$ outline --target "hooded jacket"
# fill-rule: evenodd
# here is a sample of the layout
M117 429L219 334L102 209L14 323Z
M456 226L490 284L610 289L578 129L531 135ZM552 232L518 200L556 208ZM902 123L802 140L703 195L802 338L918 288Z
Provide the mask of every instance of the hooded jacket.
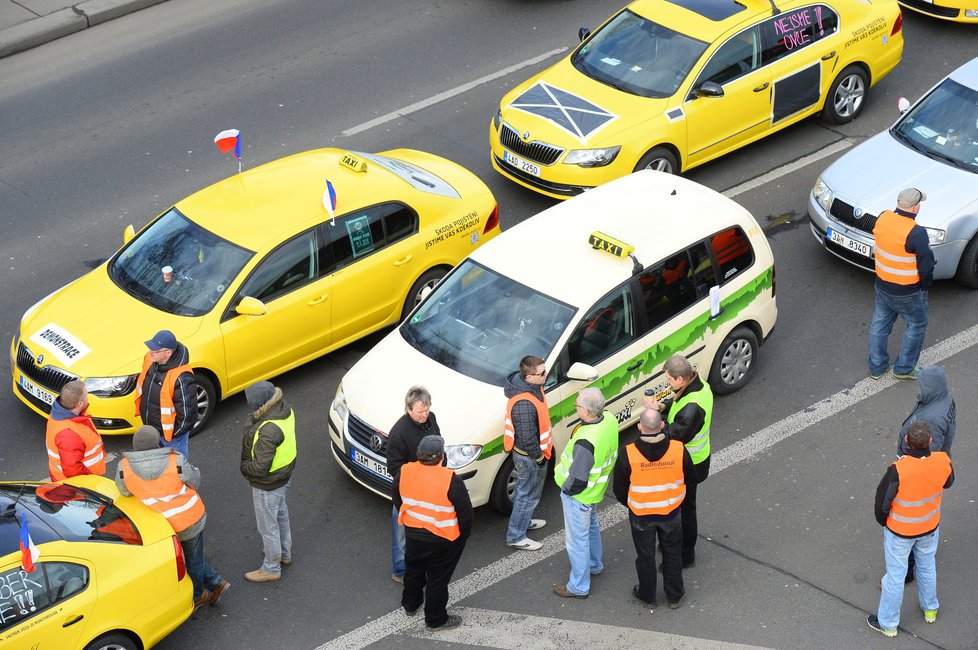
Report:
M158 448L141 451L131 451L123 452L123 456L128 460L131 470L144 480L153 480L159 478L166 471L171 453L177 455L177 470L182 482L198 491L202 479L199 470L185 459L182 454L172 448ZM177 538L181 541L191 540L203 531L206 523L206 512L198 521L179 533ZM121 460L117 467L115 482L121 494L128 496L133 496L124 483Z
M189 353L185 345L179 342L169 361L164 364L152 364L148 370L142 388L142 395L139 414L144 424L151 425L159 431L163 430L161 421L160 396L163 381L168 370L189 363ZM189 433L197 422L197 387L192 373L184 372L175 381L173 401L177 416L174 426L172 439Z
M905 436L914 422L923 421L930 425L932 438L930 451L942 451L949 454L956 428L956 405L948 390L946 372L942 366L932 365L921 369L917 376L919 391L917 404L903 423L897 444L899 456L908 454Z
M277 489L288 483L297 460L272 472L269 471L278 448L285 439L283 431L273 420L285 420L293 410L285 399L284 401L282 390L276 387L272 398L253 413L244 434L242 442L240 470L242 474L253 488L269 491ZM258 431L258 440L255 441L255 432Z
M540 431L537 413L535 405L528 400L519 400L513 405L512 414L514 433L514 447L523 452L536 461L543 455L540 446ZM542 386L528 384L518 371L507 376L504 388L504 394L507 400L520 393L531 393L542 401L544 398Z

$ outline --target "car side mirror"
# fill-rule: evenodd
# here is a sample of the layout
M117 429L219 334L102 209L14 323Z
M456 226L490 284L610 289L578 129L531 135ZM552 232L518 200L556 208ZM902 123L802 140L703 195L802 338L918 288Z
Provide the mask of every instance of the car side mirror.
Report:
M578 33L579 39L582 42L590 36L591 32L590 28L585 25L580 28Z
M898 98L897 104L898 110L902 113L906 112L910 106L909 100L902 96Z
M236 313L240 315L253 316L261 316L267 314L267 309L263 302L255 298L248 296L244 296L235 308Z
M135 235L134 226L131 224L124 229L123 236L123 243L127 244L133 239Z
M693 91L695 97L703 98L704 97L711 97L715 98L724 96L724 92L721 86L715 82L711 81L705 81Z
M567 377L573 380L586 381L590 382L598 379L599 375L597 371L593 366L580 362L575 362L570 368L567 373Z

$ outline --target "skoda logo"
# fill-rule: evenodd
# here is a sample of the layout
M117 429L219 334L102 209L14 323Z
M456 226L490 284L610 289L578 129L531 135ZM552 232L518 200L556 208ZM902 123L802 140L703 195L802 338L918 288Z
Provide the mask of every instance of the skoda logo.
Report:
M522 138L525 140L529 140L530 136L530 132L528 131L524 131L522 135Z
M382 437L378 434L374 434L370 437L369 444L371 449L376 452L380 452L383 447L384 442Z
M36 365L39 366L44 363L44 356L43 354L39 354L36 358Z
M857 207L856 209L855 207L853 214L856 219L860 219L865 213L863 209Z

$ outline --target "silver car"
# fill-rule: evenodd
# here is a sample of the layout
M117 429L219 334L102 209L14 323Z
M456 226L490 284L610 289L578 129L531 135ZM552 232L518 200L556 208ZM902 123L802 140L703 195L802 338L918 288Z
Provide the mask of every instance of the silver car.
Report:
M828 167L817 180L810 196L808 209L812 234L828 251L850 263L868 270L874 270L874 238L872 232L879 213L896 205L896 197L902 189L913 186L928 195L916 219L917 224L925 228L936 259L935 279L954 278L965 287L978 288L978 126L978 61L977 57L951 73L905 111L893 126L863 143Z

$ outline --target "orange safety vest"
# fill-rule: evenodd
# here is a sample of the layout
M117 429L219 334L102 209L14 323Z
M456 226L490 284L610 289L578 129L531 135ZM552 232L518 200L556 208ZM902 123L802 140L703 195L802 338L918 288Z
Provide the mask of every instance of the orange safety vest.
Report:
M650 461L639 451L634 443L626 446L631 473L627 502L631 512L638 516L649 515L667 515L676 510L683 501L686 493L683 469L683 442L671 439L667 452L657 461Z
M900 285L912 285L920 282L916 255L906 250L907 237L915 224L914 220L887 210L881 213L873 229L875 240L875 268L877 276L884 281Z
M177 415L173 399L175 384L178 377L185 372L194 373L190 365L185 364L171 369L166 374L160 392L160 403L162 434L166 441L171 441L174 431L174 427ZM143 384L149 369L154 364L148 351L144 358L142 370L137 380L135 404L136 409L135 415L140 416L140 410Z
M398 522L408 527L425 529L434 534L450 541L458 539L460 535L457 516L454 506L448 498L448 491L454 472L440 465L424 465L419 462L411 462L403 465L400 471L399 488L402 504L399 511Z
M125 486L132 494L146 505L163 515L169 522L176 533L180 533L200 520L205 515L205 507L196 490L183 482L177 471L177 454L171 454L169 458L167 468L161 476L155 479L147 480L140 477L131 468L127 457L123 457L120 465Z
M91 474L103 475L106 470L105 456L102 439L92 423L91 418L85 416L81 418L75 418L64 420L58 420L48 419L46 430L46 442L50 477L52 481L59 481L68 478L65 474L61 465L60 453L55 441L57 434L66 429L70 429L80 437L86 447L83 457L83 463Z
M503 444L505 452L510 452L514 449L515 437L515 432L512 420L512 409L516 402L523 400L529 400L535 407L537 412L539 431L539 441L541 450L545 458L550 459L552 454L553 447L551 426L551 422L545 396L541 402L531 391L515 395L508 400L504 426Z
M900 458L894 463L899 477L899 485L886 521L887 528L898 535L905 537L916 537L930 533L939 526L941 504L944 486L951 472L950 456L943 452L931 452L927 457L919 458L907 455Z

